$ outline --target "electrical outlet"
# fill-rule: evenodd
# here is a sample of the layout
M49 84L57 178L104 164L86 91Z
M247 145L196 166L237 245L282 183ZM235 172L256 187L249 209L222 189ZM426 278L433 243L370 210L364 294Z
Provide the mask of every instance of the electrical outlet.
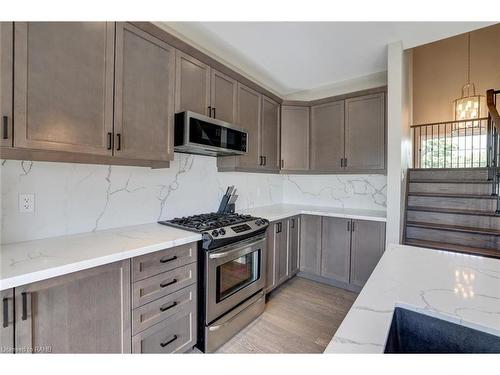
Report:
M34 213L35 198L34 194L19 194L19 212L22 213Z

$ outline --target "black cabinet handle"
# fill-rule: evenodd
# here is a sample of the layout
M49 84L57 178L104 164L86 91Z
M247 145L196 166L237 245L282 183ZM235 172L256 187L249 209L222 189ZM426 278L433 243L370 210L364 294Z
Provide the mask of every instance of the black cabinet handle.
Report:
M164 283L160 284L160 287L163 288L174 284L177 283L178 280L177 279L173 279L173 280L167 283Z
M160 259L160 263L167 263L173 261L177 259L177 256L174 256L170 258L162 258Z
M355 223L356 222L352 221L352 226L351 229L353 233L355 230Z
M9 323L8 322L8 298L3 298L3 328L4 328L8 327Z
M341 158L340 163L340 165L343 169L344 165L344 158Z
M259 165L262 166L263 164L262 156L259 156Z
M209 106L208 107L208 117L211 117L212 112L211 109L213 107Z
M161 343L160 344L161 347L165 347L175 341L178 337L177 335L174 335L173 338L165 342Z
M350 226L351 221L349 219L347 222L347 231L350 232L351 230L351 224Z
M216 109L214 106L212 109L212 116L215 120L216 116Z
M263 156L264 161L264 165L263 163L264 167L267 163L267 156Z
M8 139L8 116L3 116L2 122L3 126L3 139Z
M119 151L121 150L121 135L119 132L117 135L117 146L116 150Z
M110 150L113 148L113 137L111 132L109 132L107 133L108 139L108 144L107 149Z
M24 292L20 295L22 295L22 321L27 320L27 294L28 293Z
M347 167L347 158L344 158L344 167Z
M173 302L171 305L167 306L162 306L160 309L161 312L164 312L176 306L177 306L177 302Z
M281 167L283 170L284 166L284 159L281 159Z
M295 227L295 219L292 218L291 221L291 228L294 229Z

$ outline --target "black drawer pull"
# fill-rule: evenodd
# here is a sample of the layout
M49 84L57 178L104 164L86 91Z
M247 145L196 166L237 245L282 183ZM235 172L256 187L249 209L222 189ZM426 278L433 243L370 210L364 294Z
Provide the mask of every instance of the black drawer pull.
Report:
M3 328L9 327L8 326L8 298L3 298Z
M22 294L22 321L27 320L27 294L28 293L24 292Z
M119 151L121 150L121 135L119 132L117 135L117 146L116 150Z
M211 117L212 113L211 108L213 107L209 106L208 107L208 117Z
M165 259L163 258L160 259L160 263L167 263L173 261L177 259L177 256L173 256L173 257Z
M164 312L176 306L177 306L177 302L173 302L171 305L167 306L162 306L160 309L161 312Z
M113 136L111 132L109 132L107 133L108 141L107 149L110 150L113 148Z
M175 341L178 337L177 335L174 335L173 338L165 342L161 343L160 344L161 347L165 347Z
M212 109L212 116L215 120L216 116L216 109L214 106Z
M173 279L173 280L167 283L164 283L160 284L160 287L163 288L174 284L177 283L178 280L177 279Z
M8 139L8 118L7 116L3 116L3 139Z
M291 219L291 228L294 229L295 227L295 219Z

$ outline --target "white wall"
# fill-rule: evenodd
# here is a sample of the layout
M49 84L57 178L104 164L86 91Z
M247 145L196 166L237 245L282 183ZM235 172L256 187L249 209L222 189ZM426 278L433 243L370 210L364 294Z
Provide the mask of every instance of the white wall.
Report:
M384 209L386 176L290 176L244 173L217 173L216 158L176 153L170 169L155 169L136 167L111 166L3 160L0 171L1 179L2 235L1 242L6 243L104 229L114 227L154 222L158 220L213 211L217 209L220 199L228 185L235 185L240 196L237 203L237 209L241 209L285 202L291 202L330 206L375 209ZM19 214L18 201L20 193L35 193L35 214Z
M388 47L388 143L387 204L387 222L386 243L402 243L406 189L406 174L411 162L411 142L410 137L411 111L411 93L412 89L411 72L411 52L404 52L402 42L393 42Z

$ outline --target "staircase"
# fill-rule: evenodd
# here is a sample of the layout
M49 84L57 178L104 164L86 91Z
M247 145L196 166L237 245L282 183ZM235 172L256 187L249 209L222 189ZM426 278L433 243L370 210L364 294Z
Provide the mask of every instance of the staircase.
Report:
M410 245L500 258L500 216L497 212L497 196L492 195L492 178L490 168L453 168L451 169L410 169L408 179L408 191L404 243Z

